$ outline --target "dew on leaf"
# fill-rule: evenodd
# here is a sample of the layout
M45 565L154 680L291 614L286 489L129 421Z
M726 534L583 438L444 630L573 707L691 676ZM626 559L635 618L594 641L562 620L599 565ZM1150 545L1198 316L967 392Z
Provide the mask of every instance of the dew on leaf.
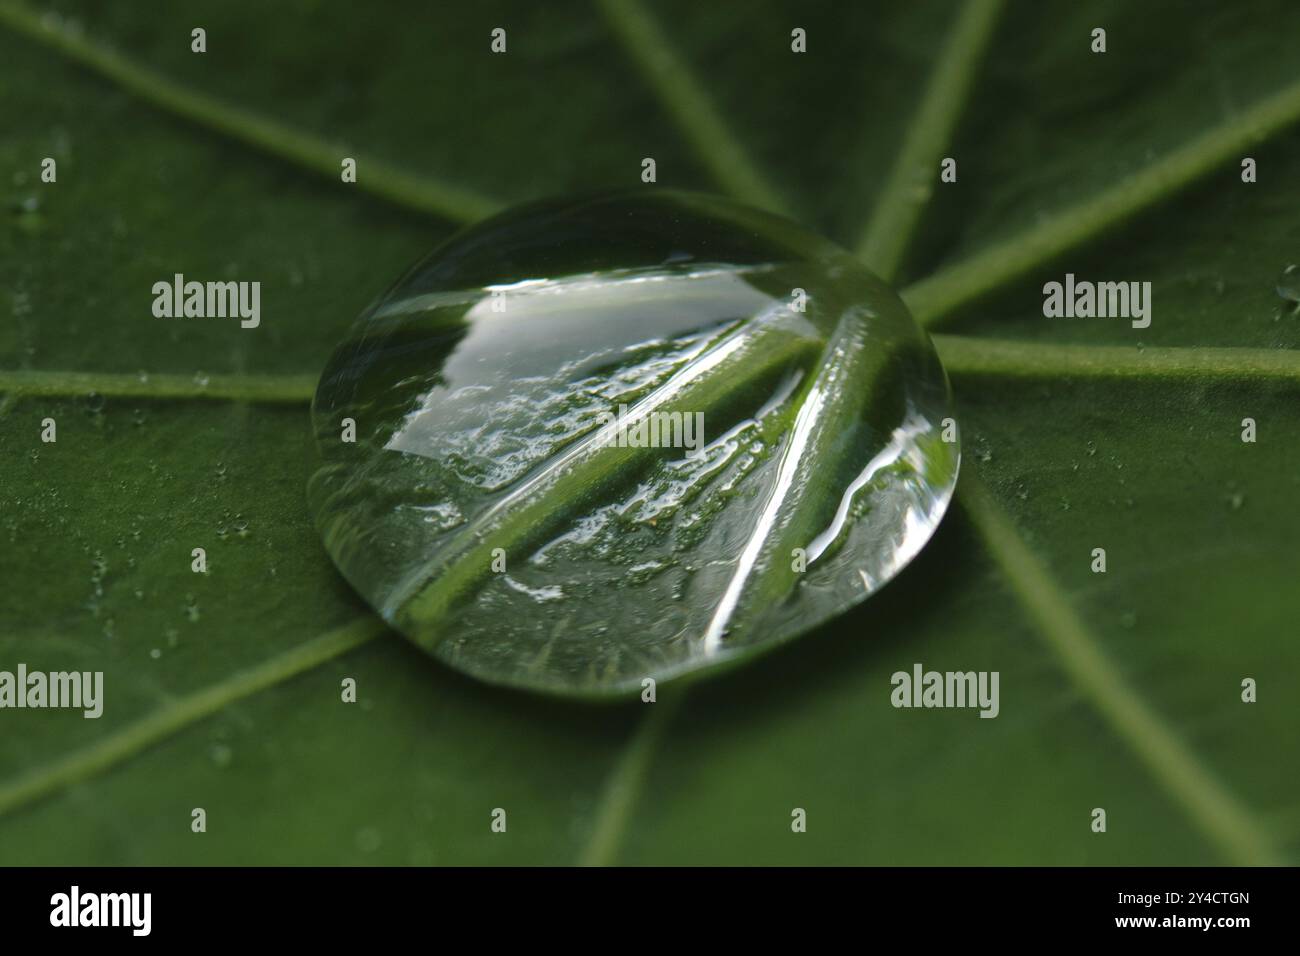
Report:
M1277 294L1289 302L1300 303L1300 267L1295 264L1290 264L1284 270L1277 282L1276 287Z
M355 845L360 852L371 853L375 852L382 846L382 834L376 827L368 826L359 830L355 836Z
M20 231L28 233L36 233L42 230L44 221L40 211L42 203L37 195L27 195L10 201L10 209L15 225Z
M364 314L325 366L312 407L320 465L308 484L312 509L327 550L345 577L393 626L433 656L486 681L581 696L639 692L644 677L669 678L789 640L848 610L899 572L929 539L952 498L960 449L940 436L951 406L947 380L932 346L897 295L840 248L786 220L711 197L655 190L531 204L466 229L430 254ZM351 443L339 439L344 418L366 423Z

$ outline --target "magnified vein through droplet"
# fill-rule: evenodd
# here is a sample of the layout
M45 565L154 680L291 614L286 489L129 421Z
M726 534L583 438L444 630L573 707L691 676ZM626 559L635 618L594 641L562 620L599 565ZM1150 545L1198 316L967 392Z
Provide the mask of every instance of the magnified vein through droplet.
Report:
M418 645L450 664L489 681L583 695L617 693L774 646L844 611L894 575L928 539L950 499L959 460L947 384L932 347L895 294L838 248L786 221L714 198L646 191L525 206L463 231L408 273L360 319L323 374L312 413L322 460L309 491L325 544L341 571L379 612Z

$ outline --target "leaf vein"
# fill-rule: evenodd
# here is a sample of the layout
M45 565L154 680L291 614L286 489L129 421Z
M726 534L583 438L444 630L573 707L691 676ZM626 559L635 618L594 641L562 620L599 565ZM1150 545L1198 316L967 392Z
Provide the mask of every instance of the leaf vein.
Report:
M1118 224L1160 202L1231 161L1241 158L1243 150L1280 132L1300 120L1300 80L1267 97L1240 114L1216 124L1144 168L1042 222L966 258L905 289L902 294L920 323L932 326L966 304L1004 286L1066 252L1087 243Z
M403 208L461 222L477 220L498 211L500 203L473 190L425 175L416 175L376 158L359 156L349 148L194 89L66 28L59 20L45 18L23 3L6 0L0 3L0 23L102 75L151 105L341 184L341 161L345 156L357 159L358 173L354 187Z
M145 717L104 736L93 743L0 784L0 816L107 771L196 722L220 712L230 704L277 685L370 642L387 630L380 619L367 616L325 633L246 670L240 671L210 686L170 701Z
M694 150L696 156L719 184L736 199L776 212L786 213L786 206L767 178L750 159L746 149L730 131L700 83L646 8L636 0L598 0L598 6L611 29Z
M936 164L948 144L973 87L978 70L1003 8L1003 0L969 0L951 31L893 167L880 190L876 208L857 245L856 254L884 279L895 275L923 211L928 190L917 192L932 183Z
M1034 556L1015 527L967 464L958 491L958 498L1014 592L1066 672L1119 737L1129 746L1190 820L1227 858L1237 865L1277 864L1281 859L1262 827L1256 822L1250 811L1233 796L1126 680L1084 624L1044 565Z

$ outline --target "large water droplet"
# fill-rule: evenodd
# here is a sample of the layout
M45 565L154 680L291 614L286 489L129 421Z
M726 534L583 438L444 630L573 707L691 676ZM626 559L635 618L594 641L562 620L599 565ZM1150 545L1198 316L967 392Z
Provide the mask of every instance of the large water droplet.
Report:
M564 693L618 693L780 643L845 611L894 576L930 538L950 499L960 461L947 382L932 346L896 294L838 247L785 220L701 195L646 191L525 206L462 231L421 262L363 315L322 373L312 412L322 464L310 482L312 506L327 549L345 576L384 617L426 651L484 680Z

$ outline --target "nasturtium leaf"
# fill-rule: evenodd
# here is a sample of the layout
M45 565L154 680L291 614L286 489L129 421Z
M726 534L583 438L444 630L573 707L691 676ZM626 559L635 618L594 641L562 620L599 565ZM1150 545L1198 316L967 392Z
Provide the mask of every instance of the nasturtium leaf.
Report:
M427 651L485 680L561 692L600 694L640 689L642 682L728 661L806 632L858 602L896 574L932 535L956 485L958 450L947 382L931 344L896 294L837 246L783 218L704 195L645 189L531 204L466 229L432 252L363 315L322 375L314 407L315 433L324 462L310 488L325 545L344 574L383 616Z
M1295 376L1248 373L1256 350L1278 359L1300 347L1300 322L1278 280L1300 257L1300 135L1277 125L1158 204L1126 188L1188 147L1212 147L1262 103L1296 93L1294 0L1196 6L1177 0L1060 5L1010 0L981 53L954 57L951 36L975 2L828 4L608 0L597 7L392 0L378 17L350 3L103 4L94 0L0 0L0 174L6 184L0 254L0 669L104 671L104 712L0 711L0 864L786 863L1193 865L1297 860L1300 567L1300 415ZM855 247L882 207L913 204L918 226L892 281L915 304L917 286L980 260L1004 278L939 322L964 445L959 501L982 483L1021 549L1009 562L959 507L895 582L800 640L707 683L667 683L656 702L603 705L504 691L464 677L382 628L326 555L302 491L316 458L308 428L310 389L346 329L395 272L478 215L479 202L430 217L427 200L486 195L499 208L557 193L635 185L649 156L664 187L726 191L727 156L754 168L793 220ZM151 317L149 287L174 275L262 281L262 325ZM1070 271L1082 279L1151 280L1155 318L1142 332L1121 321L1044 318L1041 287ZM939 671L1001 673L1000 716L892 707L891 678L920 664ZM1023 361L975 375L951 356L980 353L990 338L1026 347ZM1044 225L1076 236L1049 261L1022 243ZM1094 364L1081 379L1035 350L1064 343ZM160 387L203 377L234 384L226 399ZM108 393L96 414L85 383L128 377L135 397ZM297 404L250 401L264 380L292 383ZM1133 368L1164 349L1189 368L1176 376ZM1231 353L1226 374L1197 372L1205 346ZM1095 201L1117 187L1121 200L1098 232ZM358 182L339 181L340 157L358 157ZM958 181L937 181L941 155L958 160ZM509 30L509 54L490 53L490 30ZM495 807L510 812L508 835L488 829ZM191 572L191 548L207 548L208 574ZM191 53L190 30L208 29L208 53ZM1110 51L1092 54L1088 36L1106 27ZM43 158L58 160L57 184L39 181ZM58 419L58 444L41 443L44 418ZM209 833L190 831L195 806L207 809ZM1089 827L1095 807L1108 810L1109 833ZM807 832L790 831L792 808L807 810ZM807 53L791 51L792 28L807 31ZM1106 574L1090 570L1095 547L1109 554ZM343 679L356 680L357 703L339 699ZM611 28L609 10L645 9ZM1244 158L1258 162L1257 182L1241 180ZM934 88L950 111L925 109Z

